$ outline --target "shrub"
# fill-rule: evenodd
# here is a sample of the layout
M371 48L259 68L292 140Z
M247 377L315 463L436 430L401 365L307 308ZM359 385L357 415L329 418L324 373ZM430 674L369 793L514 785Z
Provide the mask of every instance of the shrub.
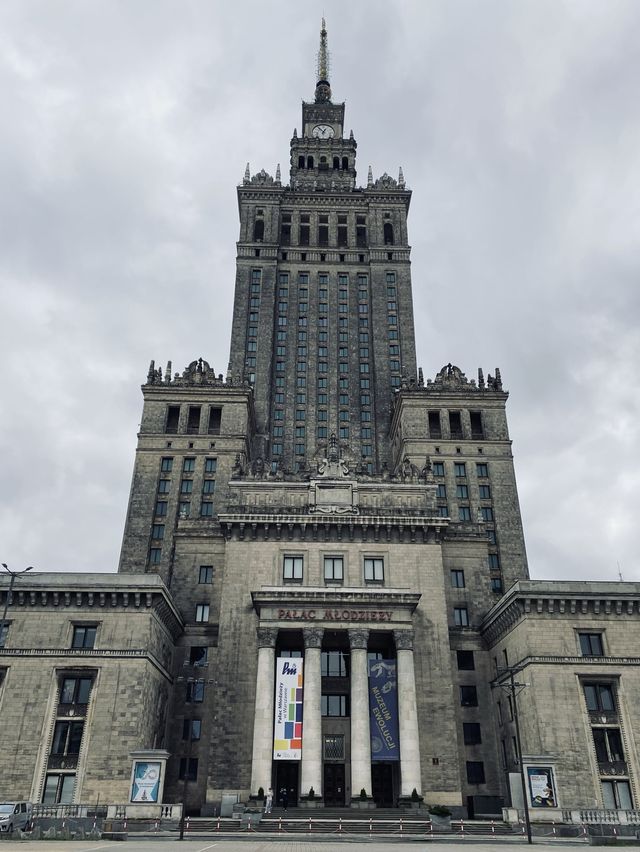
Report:
M433 805L429 807L429 813L435 816L446 817L451 816L451 812L446 806L440 805Z
M310 787L308 795L309 800L310 799L314 799L315 797L315 792L313 787Z
M257 797L260 799L264 798L264 789L261 787L260 786L257 793Z

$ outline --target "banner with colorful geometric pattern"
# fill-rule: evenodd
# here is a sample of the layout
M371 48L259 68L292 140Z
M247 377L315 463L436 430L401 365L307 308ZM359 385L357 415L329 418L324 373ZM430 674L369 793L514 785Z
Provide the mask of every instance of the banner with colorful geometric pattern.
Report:
M277 658L276 663L276 686L275 705L274 750L273 755L275 760L300 760L302 749L303 676L303 660L299 658Z

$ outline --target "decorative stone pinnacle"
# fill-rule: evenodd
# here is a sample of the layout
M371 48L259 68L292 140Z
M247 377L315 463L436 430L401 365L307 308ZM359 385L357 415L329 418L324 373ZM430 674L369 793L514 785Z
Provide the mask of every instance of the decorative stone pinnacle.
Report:
M369 164L368 171L367 188L372 188L373 186L373 177L372 166L370 165Z
M243 183L246 185L246 184L250 183L250 165L251 164L247 163L244 175Z
M405 183L402 166L399 167L399 171L398 184L399 188L403 188L405 187Z
M281 182L281 170L279 162L277 165L275 179L276 183L280 184Z

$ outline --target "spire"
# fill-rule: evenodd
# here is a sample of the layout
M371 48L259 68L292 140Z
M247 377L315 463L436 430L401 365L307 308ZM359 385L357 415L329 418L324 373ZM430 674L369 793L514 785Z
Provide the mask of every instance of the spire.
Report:
M278 163L277 165L275 179L276 184L280 184L281 182L281 173L280 164Z
M247 163L243 180L244 185L250 183L250 165L251 164Z
M330 58L327 45L327 34L324 16L323 16L320 37L320 45L317 60L317 81L315 95L315 99L316 103L330 101L331 97L331 91L329 82L330 70Z
M372 188L373 186L373 174L371 165L369 165L368 170L367 188Z

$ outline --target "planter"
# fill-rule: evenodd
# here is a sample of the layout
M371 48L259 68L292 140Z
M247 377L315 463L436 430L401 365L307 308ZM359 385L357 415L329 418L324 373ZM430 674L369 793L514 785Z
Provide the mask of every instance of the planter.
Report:
M302 809L316 809L324 807L324 803L323 799L319 797L315 797L311 799L305 797L301 797L297 806Z
M451 831L451 816L440 816L432 814L428 814L429 818L432 822L433 828L442 831Z
M376 808L376 804L373 798L369 797L363 799L363 798L358 797L356 798L352 798L350 804L350 808L355 809L359 809L370 810Z

